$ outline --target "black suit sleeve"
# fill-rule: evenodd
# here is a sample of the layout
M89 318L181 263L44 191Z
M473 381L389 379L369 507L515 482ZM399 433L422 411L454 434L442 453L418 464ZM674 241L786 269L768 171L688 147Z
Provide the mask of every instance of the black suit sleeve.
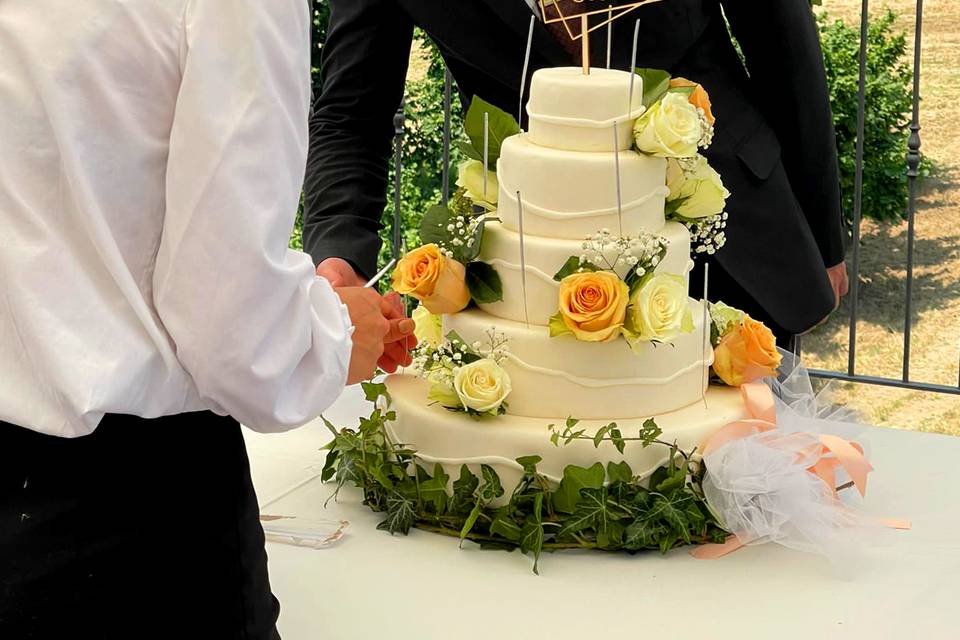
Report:
M782 159L793 190L813 233L826 267L832 267L843 261L845 236L842 219L837 152L827 85L817 26L808 0L721 0L730 26L743 51L754 92L764 116L773 126L781 145Z
M331 256L348 260L362 273L370 277L376 270L376 261L381 242L378 234L386 198L386 187L393 134L393 117L402 100L413 31L413 24L395 0L330 0L330 22L321 62L322 93L315 103L310 125L310 145L304 189L304 247L316 264Z

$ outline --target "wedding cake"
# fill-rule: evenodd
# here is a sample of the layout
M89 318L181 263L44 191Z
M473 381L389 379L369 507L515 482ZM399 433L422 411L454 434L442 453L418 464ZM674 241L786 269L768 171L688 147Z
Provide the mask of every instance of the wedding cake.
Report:
M737 389L709 384L714 351L711 339L712 314L686 293L692 267L689 226L666 218L668 157L633 151L644 112L644 78L624 71L596 69L586 76L579 68L542 69L533 75L528 105L529 129L501 140L496 167L472 201L493 210L485 216L476 260L495 272L500 291L494 300L476 295L477 306L459 310L459 301L444 309L444 303L465 295L447 295L444 301L419 295L428 306L457 312L443 313L440 328L422 329L438 319L419 313L420 336L433 343L415 370L388 377L387 384L397 418L387 427L394 442L409 443L426 463L440 463L453 478L464 463L477 470L482 463L496 469L509 493L524 473L516 458L537 453L540 474L559 483L566 466L625 461L637 476L646 476L666 461L671 452L659 447L597 447L586 438L558 447L551 445L548 425L565 425L570 418L589 433L613 422L623 431L654 417L665 439L691 451L721 427L747 416ZM399 291L418 295L416 280L436 267L415 254L393 277ZM458 347L481 357L476 371L457 379ZM469 216L448 219L447 229L477 231ZM450 259L438 282L458 271ZM435 347L452 336L455 343L437 354ZM556 277L567 263L575 266L565 278ZM657 103L660 115L666 117L669 105ZM686 104L691 90L677 93ZM444 358L453 366L444 368L435 364ZM705 112L694 108L700 124ZM463 401L474 392L477 402ZM671 144L660 135L656 144Z

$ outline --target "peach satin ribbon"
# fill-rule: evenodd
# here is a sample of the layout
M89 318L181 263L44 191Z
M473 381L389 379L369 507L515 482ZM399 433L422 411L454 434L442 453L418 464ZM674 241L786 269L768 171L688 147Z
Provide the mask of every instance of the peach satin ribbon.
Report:
M864 497L867 487L867 476L874 469L866 459L860 445L832 435L819 435L815 444L799 451L798 456L802 458L811 457L819 460L806 470L820 478L837 496L836 473L838 467L846 471L860 494ZM762 381L741 385L741 394L750 417L727 425L700 446L703 456L734 440L776 429L776 403L772 392ZM744 545L732 534L725 543L717 544L706 544L694 549L690 554L699 559L715 559L735 551ZM882 519L881 523L892 528L910 529L910 521L895 519Z

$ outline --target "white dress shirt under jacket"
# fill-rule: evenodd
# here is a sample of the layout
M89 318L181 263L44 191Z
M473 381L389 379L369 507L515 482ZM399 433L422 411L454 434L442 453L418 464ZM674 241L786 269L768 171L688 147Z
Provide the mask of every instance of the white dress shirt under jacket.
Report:
M258 430L282 430L313 419L339 395L346 378L351 348L349 316L327 281L316 277L311 259L286 247L297 207L306 158L311 14L307 0L1 0L0 15L0 419L58 436L74 437L92 432L106 412L152 417L208 409L231 416Z

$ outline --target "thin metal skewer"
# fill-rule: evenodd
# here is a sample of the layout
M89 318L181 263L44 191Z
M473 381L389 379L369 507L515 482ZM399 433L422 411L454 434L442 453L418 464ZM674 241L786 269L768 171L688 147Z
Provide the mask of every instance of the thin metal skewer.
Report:
M619 144L618 125L615 120L613 126L614 148L615 167L616 189L616 201L620 236L623 237L624 233L623 224L621 182L619 159Z
M703 353L706 354L708 347L713 348L710 344L709 309L708 292L709 270L709 263L705 262L704 267L703 312L703 341L702 345ZM702 381L704 409L708 409L707 400L707 391L709 383L709 365L703 368L703 374L704 380Z
M611 69L612 36L613 24L614 19L613 16L613 5L611 4L608 9L607 38L606 69Z
M531 14L529 26L527 42L520 88L520 94L517 119L517 123L522 126L523 101L525 92L530 59L532 48L532 39L533 39L536 16Z
M529 327L529 316L527 298L526 268L525 255L525 243L523 206L521 193L518 189L516 193L517 198L518 216L518 228L520 240L520 267L523 301L525 321Z
M364 288L373 288L390 270L397 262L397 258L392 258L389 262L368 281L364 286Z
M489 140L489 113L484 111L484 131L483 154L483 198L484 202L488 202L487 194L488 184Z
M635 70L637 62L636 63L638 45L640 22L638 19L635 24L632 49L631 64L629 71L631 75L630 80L627 117L630 118L632 115L632 111L634 83L636 74Z

